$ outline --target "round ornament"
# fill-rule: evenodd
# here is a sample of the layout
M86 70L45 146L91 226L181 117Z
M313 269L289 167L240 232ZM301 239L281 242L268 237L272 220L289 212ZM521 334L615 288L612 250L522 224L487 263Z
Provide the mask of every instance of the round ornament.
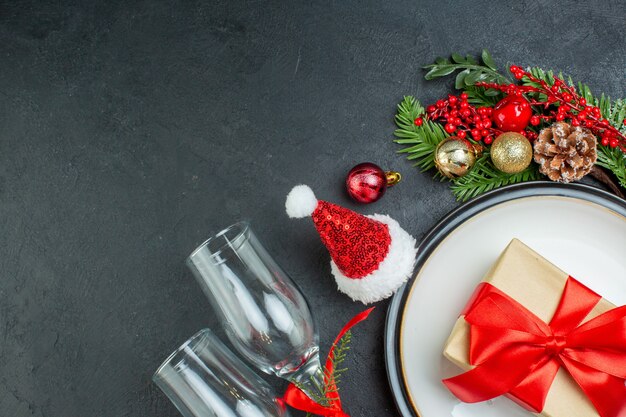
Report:
M442 175L452 179L461 177L467 174L476 162L477 157L481 155L482 149L480 146L472 144L468 139L452 136L443 140L437 145L434 156L434 161L437 168Z
M346 185L347 191L352 199L360 203L366 204L374 202L380 199L384 194L387 188L396 184L401 180L401 175L397 172L390 171L384 172L378 165L368 162L355 165L349 172L346 178Z
M523 96L509 95L498 102L495 106L492 115L493 121L499 129L505 132L516 131L514 132L519 132L525 129L528 125L532 116L532 111L530 103Z
M518 173L524 170L530 165L533 155L533 149L528 139L520 133L512 132L507 132L498 136L494 141L491 147L490 152L491 159L497 169L505 173L512 174Z

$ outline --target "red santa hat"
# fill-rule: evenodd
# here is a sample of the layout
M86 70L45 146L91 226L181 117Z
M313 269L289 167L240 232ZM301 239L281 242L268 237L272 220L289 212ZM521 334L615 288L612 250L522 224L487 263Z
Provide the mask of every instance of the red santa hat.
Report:
M387 215L376 214L369 216L364 216L345 208L325 201L317 200L312 190L307 185L296 185L288 195L286 201L286 211L290 218L301 218L311 216L323 242L330 252L331 258L331 269L340 291L365 304L375 302L391 296L411 275L413 271L417 252L415 239L400 227L398 223Z

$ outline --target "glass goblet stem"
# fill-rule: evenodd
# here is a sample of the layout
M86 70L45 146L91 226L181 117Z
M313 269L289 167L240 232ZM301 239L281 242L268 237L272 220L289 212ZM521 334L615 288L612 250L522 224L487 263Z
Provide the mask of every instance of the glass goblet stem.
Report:
M288 380L301 390L314 401L319 402L323 405L328 405L325 396L324 372L321 366L318 354L315 354L296 371L290 374L284 375L282 377Z

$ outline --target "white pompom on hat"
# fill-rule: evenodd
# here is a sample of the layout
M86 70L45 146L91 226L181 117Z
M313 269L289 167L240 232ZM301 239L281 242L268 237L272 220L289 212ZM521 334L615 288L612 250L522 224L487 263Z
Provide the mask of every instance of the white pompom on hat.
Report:
M302 218L310 216L314 211L318 205L318 201L310 187L306 185L297 185L291 190L287 196L285 205L287 214L291 218Z
M300 218L311 216L323 242L329 250L331 257L331 269L340 290L356 301L360 301L366 304L378 301L390 296L412 275L417 253L415 239L399 226L397 222L388 216L376 214L371 216L365 216L329 202L317 200L312 190L307 185L296 185L286 198L286 211L290 218Z

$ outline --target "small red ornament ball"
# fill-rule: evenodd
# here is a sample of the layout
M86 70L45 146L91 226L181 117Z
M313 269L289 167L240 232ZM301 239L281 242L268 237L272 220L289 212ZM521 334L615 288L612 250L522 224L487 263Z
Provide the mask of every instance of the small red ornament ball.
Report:
M518 132L524 130L528 125L532 116L532 110L529 102L524 97L520 96L508 95L495 105L492 115L492 120L499 129L505 132L512 131Z
M349 172L346 178L346 183L347 191L351 198L358 202L363 204L372 203L380 199L384 194L388 185L392 185L399 181L400 177L398 173L391 172L387 173L374 163L366 162L354 166Z

